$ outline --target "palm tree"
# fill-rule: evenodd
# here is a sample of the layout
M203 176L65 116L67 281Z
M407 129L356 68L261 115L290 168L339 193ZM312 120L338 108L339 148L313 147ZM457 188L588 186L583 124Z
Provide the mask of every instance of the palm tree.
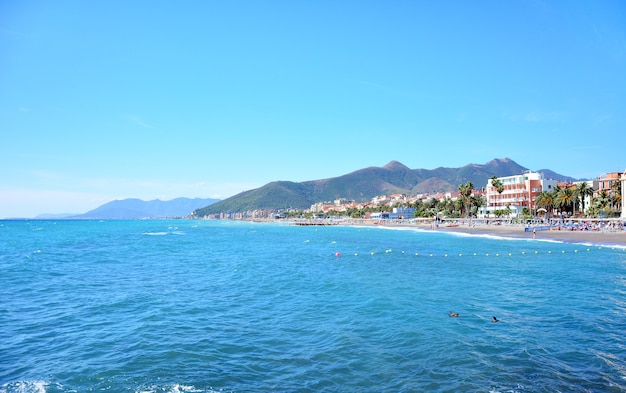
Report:
M592 196L594 192L593 188L589 186L590 185L586 182L582 182L578 183L575 190L575 194L580 198L581 209L581 213L585 215L585 201L586 197L590 197Z
M535 200L537 208L542 208L551 213L554 209L555 205L555 198L553 192L546 191L542 191L537 195Z
M556 194L555 201L557 206L564 210L568 212L573 212L574 205L576 197L572 188L567 187L562 189Z
M500 195L504 190L504 186L501 180L495 175L491 177L491 184Z
M476 195L471 197L471 201L472 211L477 212L481 207L486 205L486 200L484 196L482 195Z
M466 209L465 206L466 206L464 197L458 197L454 202L454 210L458 210L459 212L459 216L461 217L463 216Z
M471 196L473 188L473 185L471 181L467 181L464 185L462 184L458 186L459 193L461 194L461 198L460 198L463 204L461 214L465 209L465 205L468 205L467 212L469 215L469 205L471 202Z
M601 190L598 195L594 198L594 206L601 210L601 209L605 209L609 203L609 197L606 191L607 190Z
M491 185L496 191L501 197L501 195L504 190L504 186L501 180L499 180L498 176L495 175L490 178ZM499 201L494 205L498 206Z
M621 181L617 180L619 181L616 181L612 182L611 186L613 206L614 209L619 209L618 206L621 206Z

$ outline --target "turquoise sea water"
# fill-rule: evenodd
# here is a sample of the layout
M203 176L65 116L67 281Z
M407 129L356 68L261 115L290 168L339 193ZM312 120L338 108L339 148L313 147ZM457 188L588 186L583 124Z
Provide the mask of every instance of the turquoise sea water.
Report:
M626 392L626 250L617 248L525 240L467 237L443 233L363 227L307 227L262 223L201 221L0 221L0 392L494 392ZM460 313L458 318L448 317L449 310Z

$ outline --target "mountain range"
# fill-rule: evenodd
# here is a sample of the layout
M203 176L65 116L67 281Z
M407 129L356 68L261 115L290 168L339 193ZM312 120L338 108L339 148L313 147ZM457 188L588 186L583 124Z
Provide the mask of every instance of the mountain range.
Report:
M494 176L502 177L521 174L529 170L509 158L493 159L485 164L469 164L459 168L411 169L399 162L393 161L382 167L368 167L337 177L303 182L277 181L269 183L259 188L243 192L231 197L194 211L194 216L204 216L228 211L237 212L252 210L305 209L318 202L345 198L359 202L365 202L376 196L399 193L409 195L426 193L458 191L458 186L469 181L473 183L475 189L480 189L487 185L488 179ZM542 172L546 178L561 181L576 181L573 178L556 173L548 168L536 171Z
M83 214L76 215L65 217L67 219L131 219L154 218L179 217L187 216L196 209L208 206L219 201L219 199L183 198L178 198L166 201L157 200L145 201L139 199L129 198L130 199L116 200L109 202Z

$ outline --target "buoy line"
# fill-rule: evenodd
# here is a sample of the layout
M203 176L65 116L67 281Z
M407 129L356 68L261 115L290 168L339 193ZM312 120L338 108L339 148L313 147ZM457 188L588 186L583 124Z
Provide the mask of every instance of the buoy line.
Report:
M552 255L572 253L576 254L579 253L590 252L596 249L601 251L603 247L598 247L589 247L581 249L567 250L559 250L555 251L551 250L544 251L532 250L524 250L516 252L499 252L493 253L487 252L483 253L473 252L466 253L460 252L457 253L449 252L436 253L432 252L419 252L411 253L403 250L399 252L395 252L391 249L387 249L380 251L371 251L368 253L371 257L380 254L392 254L411 255L417 257L445 257L466 257L468 258L481 256L488 257L511 257L521 255ZM339 257L343 254L339 252L335 252L335 257ZM356 257L362 254L358 252L354 252L352 255Z

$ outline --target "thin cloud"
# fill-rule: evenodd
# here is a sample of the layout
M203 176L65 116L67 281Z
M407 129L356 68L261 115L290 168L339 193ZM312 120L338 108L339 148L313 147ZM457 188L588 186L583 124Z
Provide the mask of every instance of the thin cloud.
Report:
M126 118L135 124L141 127L146 128L152 129L155 128L154 126L145 122L140 118L138 116L132 115L127 115Z
M556 112L531 112L526 115L524 120L528 122L546 123L557 123L563 121L564 117L562 113Z
M606 126L613 125L617 123L616 119L610 114L599 114L593 117L593 126Z
M505 118L513 122L543 123L561 123L567 120L566 113L554 111L548 112L532 111L524 114L508 114L504 115Z
M62 191L54 189L33 189L6 187L0 186L0 218L15 217L34 217L40 214L47 213L66 213L77 214L86 212L112 200L101 195L91 194L87 192L73 191Z
M376 90L392 95L412 98L423 99L438 99L440 98L424 93L417 93L400 89L395 88L369 81L363 80L354 79L350 82L375 90Z
M57 182L64 179L69 178L64 174L48 170L35 170L31 172L33 177L39 181L50 182Z
M604 26L598 27L594 22L588 22L590 29L593 33L596 43L600 48L611 56L618 60L623 59L626 55L626 37L622 28L613 29L609 26Z
M95 177L75 180L80 184L80 189L86 192L95 193L100 192L116 196L111 199L138 198L146 200L158 199L167 200L179 197L188 197L192 198L210 195L215 198L223 199L244 191L260 187L262 184L241 182L211 183L200 181L189 181L191 182L177 181L174 182L164 179L155 178L151 179L145 179L110 177Z

